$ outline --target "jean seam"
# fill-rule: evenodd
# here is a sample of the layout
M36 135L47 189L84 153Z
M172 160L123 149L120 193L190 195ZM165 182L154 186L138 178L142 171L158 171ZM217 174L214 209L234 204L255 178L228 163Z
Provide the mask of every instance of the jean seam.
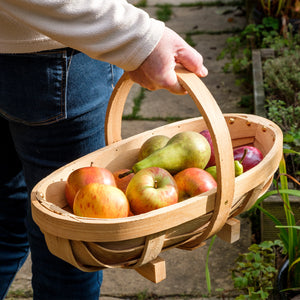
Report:
M67 50L65 50L64 53L63 58L64 58L61 63L62 70L61 81L61 106L60 104L61 109L60 118L56 120L63 119L64 116L66 116L66 81L67 75L66 73L68 72L67 55ZM66 71L64 71L64 67L66 66ZM63 106L64 108L65 114L63 111Z

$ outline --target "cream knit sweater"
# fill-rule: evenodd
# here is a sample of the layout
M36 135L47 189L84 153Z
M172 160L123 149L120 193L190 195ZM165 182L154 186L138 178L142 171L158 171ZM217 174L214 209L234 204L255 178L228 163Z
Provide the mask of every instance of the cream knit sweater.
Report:
M164 29L164 23L153 19L144 11L135 7L124 0L0 0L0 53L19 53L34 52L65 47L71 47L81 51L93 58L114 64L128 71L136 69L152 51L160 39Z

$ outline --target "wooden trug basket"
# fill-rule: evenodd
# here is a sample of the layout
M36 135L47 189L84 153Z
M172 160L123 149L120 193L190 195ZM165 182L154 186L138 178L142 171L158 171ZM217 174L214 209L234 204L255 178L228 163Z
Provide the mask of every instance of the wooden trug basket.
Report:
M165 278L165 262L158 256L161 252L175 247L190 250L203 245L206 240L216 233L224 239L232 242L239 238L239 223L234 217L250 208L261 194L267 190L278 167L282 154L282 133L276 124L259 116L243 114L222 114L214 98L199 78L194 74L179 68L177 74L181 84L186 89L203 116L173 123L122 140L121 135L122 115L126 99L133 83L126 72L113 91L108 108L106 122L106 132L107 146L78 159L57 170L41 181L34 187L31 197L33 218L44 234L49 249L53 254L80 269L87 272L108 268L132 268L153 282L158 282ZM65 183L68 176L75 169L91 165L105 167L112 171L131 167L136 162L139 149L144 141L153 135L162 134L170 137L179 132L190 130L199 132L208 128L211 134L215 151L218 188L179 203L143 214L120 219L105 219L87 218L75 216L69 209L64 195ZM243 145L254 145L263 153L264 159L255 167L236 178L234 177L233 148Z

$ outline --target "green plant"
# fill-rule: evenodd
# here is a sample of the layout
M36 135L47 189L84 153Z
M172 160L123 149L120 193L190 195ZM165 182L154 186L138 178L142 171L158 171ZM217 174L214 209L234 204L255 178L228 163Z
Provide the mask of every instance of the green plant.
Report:
M286 52L281 56L274 58L266 60L263 65L264 81L264 85L268 100L269 99L279 99L285 102L287 105L298 106L300 99L300 44L296 46L295 51L290 51ZM297 123L294 125L299 125L299 119Z
M146 7L147 5L147 0L141 0L134 6L138 7L143 8L141 7Z
M276 17L285 16L292 17L296 17L299 15L300 5L300 1L298 0L272 0L274 1L266 0L260 0L260 7L263 11L265 15L270 16Z
M300 232L291 207L289 199L289 195L293 195L300 198L300 191L295 189L289 189L288 184L288 177L294 181L299 185L300 185L295 179L286 173L286 166L284 156L281 160L279 167L279 173L277 181L277 190L271 190L266 193L258 199L254 206L271 219L274 223L279 229L279 237L283 244L284 249L289 260L288 284L288 288L297 288L300 290L299 282L300 284ZM275 194L279 194L282 199L283 203L283 207L285 214L286 220L286 224L282 224L276 217L271 214L261 206L262 201L270 196Z
M214 235L211 239L207 253L206 257L205 266L205 273L207 286L208 294L211 295L211 279L208 265L209 257L210 252L214 242L217 236L218 235Z
M280 22L277 18L269 17L263 17L261 24L248 24L244 29L244 30L227 39L225 48L221 52L218 57L218 60L223 59L226 57L229 58L229 62L225 63L223 68L224 72L232 72L239 75L241 78L237 82L244 84L247 89L252 90L252 49L265 48L271 48L275 50L276 54L282 56L285 52L288 56L292 51L299 52L300 42L300 35L292 33L292 29L291 25L285 35L283 35L280 29Z
M282 129L284 136L284 149L293 149L298 153L300 150L300 96L300 58L299 45L295 47L296 51L287 51L283 53L283 55L275 58L266 60L263 66L264 80L264 84L266 96L266 110L267 118L275 122ZM297 178L300 176L300 157L290 154L286 157L288 164L288 173Z
M165 22L169 20L170 20L172 13L172 6L169 4L159 4L158 6L157 4L158 10L156 12L157 18L162 21Z
M235 73L239 73L247 71L250 71L251 63L251 50L254 48L264 48L268 47L272 40L273 40L280 35L279 30L279 20L269 17L262 19L262 24L249 24L245 27L243 31L233 36L228 38L226 42L226 47L223 49L217 59L222 59L229 56L230 62L226 63L224 67L224 71L227 72L231 71Z
M234 282L234 285L242 294L235 298L239 300L246 299L267 299L272 291L277 272L275 265L275 247L282 247L281 241L277 240L275 241L265 241L259 244L253 244L248 248L250 252L244 253L239 255L236 261L235 266L232 270L232 278Z

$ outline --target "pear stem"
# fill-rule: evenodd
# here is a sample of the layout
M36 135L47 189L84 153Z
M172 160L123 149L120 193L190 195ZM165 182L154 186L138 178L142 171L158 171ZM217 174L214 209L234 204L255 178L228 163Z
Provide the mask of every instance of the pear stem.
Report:
M127 171L118 175L118 176L120 179L125 177L134 172L132 171L134 170L130 170L128 171Z
M248 151L247 147L246 149L245 147L243 155L240 160L239 162L242 163L245 158Z

